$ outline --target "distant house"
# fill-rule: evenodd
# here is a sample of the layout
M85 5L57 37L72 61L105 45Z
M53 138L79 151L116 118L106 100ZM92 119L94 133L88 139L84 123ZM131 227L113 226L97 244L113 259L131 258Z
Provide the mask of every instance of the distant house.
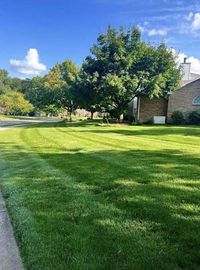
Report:
M183 78L181 84L181 88L171 94L168 99L162 98L155 98L151 99L147 96L143 95L135 99L131 104L131 110L136 119L144 123L149 122L156 116L161 116L166 117L166 119L169 123L171 120L171 116L174 111L181 111L185 115L192 111L200 108L200 74L191 73L191 63L187 63L186 57L183 64L182 64L184 72Z

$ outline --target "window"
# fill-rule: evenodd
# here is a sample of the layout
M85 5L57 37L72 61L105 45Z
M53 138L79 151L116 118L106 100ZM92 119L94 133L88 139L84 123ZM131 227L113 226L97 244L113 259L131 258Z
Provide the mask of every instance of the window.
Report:
M200 107L200 96L196 96L198 97L195 97L192 104L195 105L199 105Z

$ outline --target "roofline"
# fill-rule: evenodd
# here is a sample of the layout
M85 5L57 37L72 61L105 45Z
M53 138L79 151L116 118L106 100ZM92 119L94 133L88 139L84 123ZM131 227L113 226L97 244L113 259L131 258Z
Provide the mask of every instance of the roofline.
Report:
M199 78L197 78L193 80L187 82L178 89L180 89L186 86L187 85L188 85L196 81L200 80L200 76Z

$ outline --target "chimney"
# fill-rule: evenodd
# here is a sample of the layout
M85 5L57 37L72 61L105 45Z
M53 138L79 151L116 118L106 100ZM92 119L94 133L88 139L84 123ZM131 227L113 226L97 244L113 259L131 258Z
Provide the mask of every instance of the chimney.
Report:
M185 61L181 64L183 72L183 76L182 80L185 81L189 81L191 76L190 77L191 69L191 63L187 63L187 57L185 57L184 60Z

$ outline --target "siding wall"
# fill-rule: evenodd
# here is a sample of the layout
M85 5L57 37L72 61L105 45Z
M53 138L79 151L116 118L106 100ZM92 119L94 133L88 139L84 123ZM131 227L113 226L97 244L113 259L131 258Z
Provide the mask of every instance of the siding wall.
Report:
M154 116L167 116L167 112L168 102L166 99L162 98L156 98L150 99L146 96L142 96L140 99L140 117L139 117L141 122L147 122L152 120Z
M200 79L197 80L186 85L172 94L169 98L168 107L168 119L170 123L171 114L175 111L180 111L184 113L186 115L190 112L194 110L200 109L200 106L198 106L192 105L193 99L198 96L200 96Z

